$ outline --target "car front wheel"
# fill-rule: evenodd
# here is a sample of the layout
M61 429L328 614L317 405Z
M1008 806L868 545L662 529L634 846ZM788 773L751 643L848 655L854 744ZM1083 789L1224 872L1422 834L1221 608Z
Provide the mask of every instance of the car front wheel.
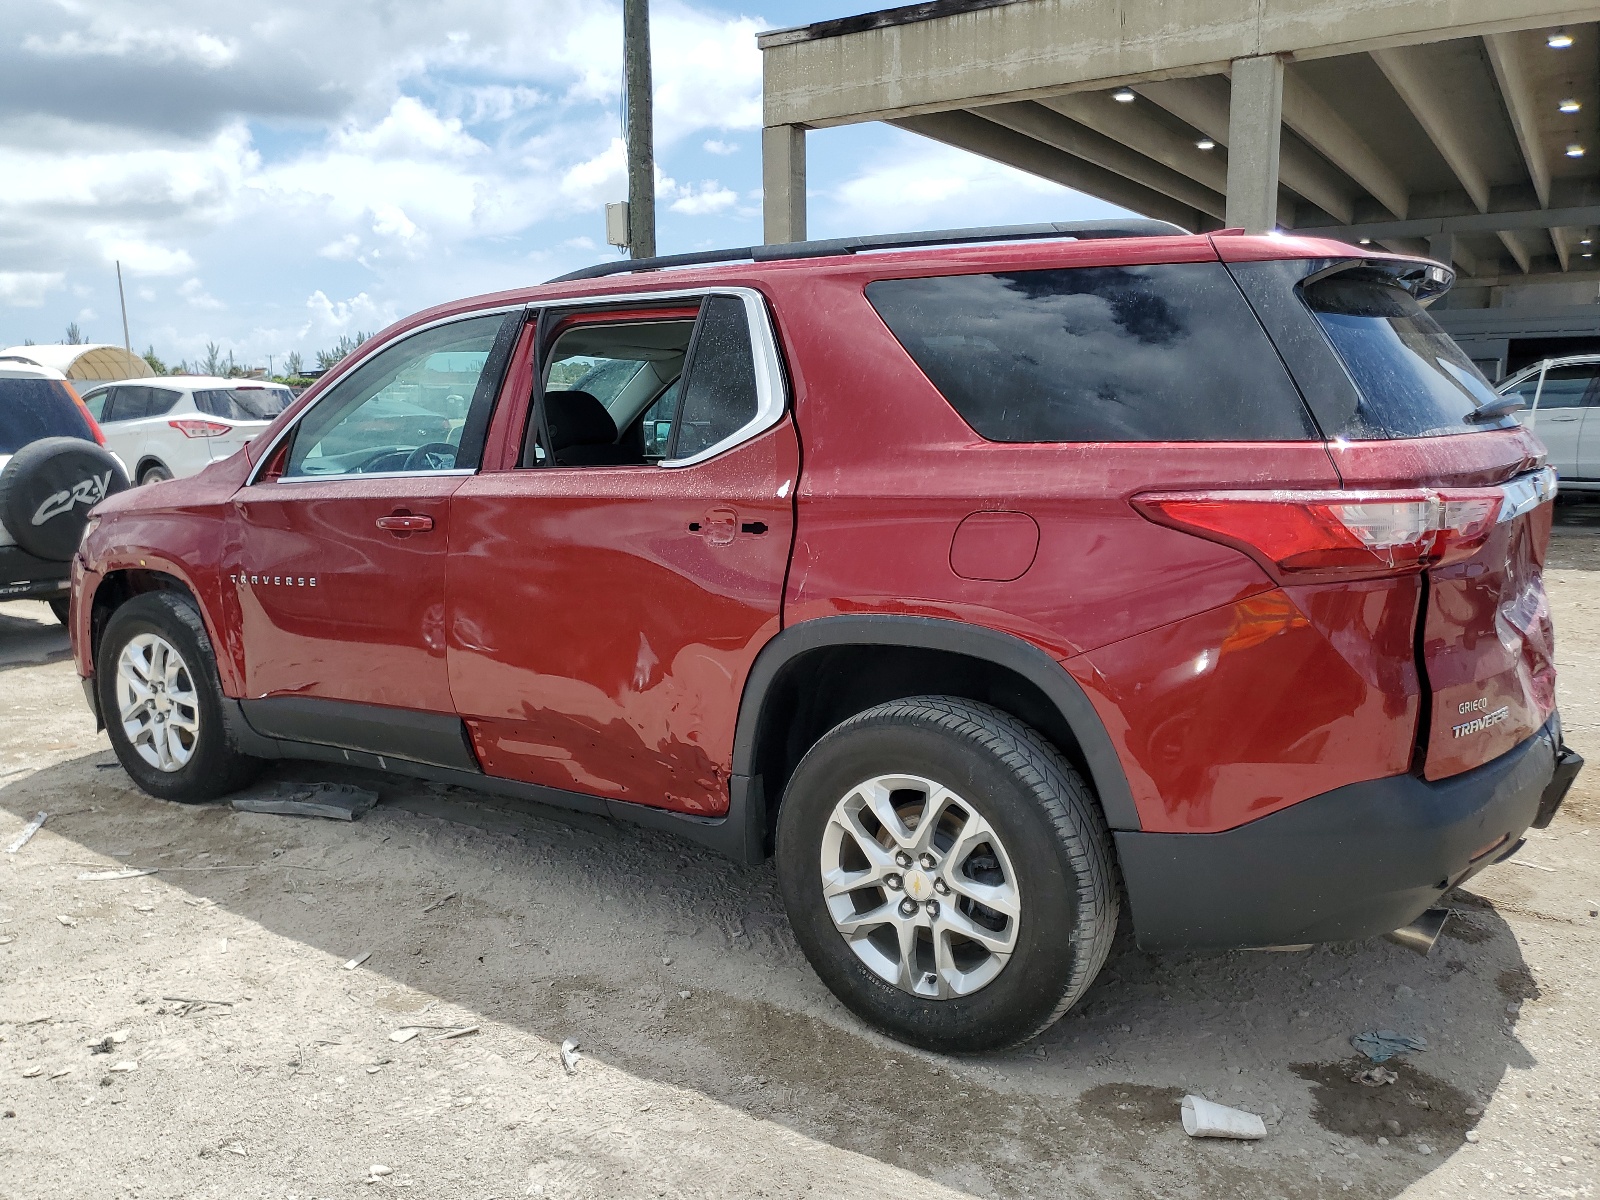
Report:
M177 593L164 591L140 594L113 612L97 653L96 684L108 734L119 761L142 790L158 798L190 803L214 800L243 786L259 771L260 762L239 752L230 742L222 711L222 697L211 644L198 611L190 599Z
M885 703L842 722L809 750L790 781L779 815L776 846L779 883L798 941L822 979L859 1016L905 1042L941 1052L978 1052L1031 1039L1059 1018L1087 989L1104 962L1117 924L1118 898L1109 833L1098 805L1074 768L1037 732L999 709L960 698L929 696Z

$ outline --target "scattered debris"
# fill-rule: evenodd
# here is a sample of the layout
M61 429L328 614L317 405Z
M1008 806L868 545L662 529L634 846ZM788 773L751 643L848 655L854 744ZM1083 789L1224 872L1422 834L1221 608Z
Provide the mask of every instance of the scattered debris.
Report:
M109 870L79 873L76 877L78 881L100 881L123 880L156 874L157 868L120 868Z
M6 853L15 854L34 836L47 820L47 813L39 812L24 828L15 840L6 847Z
M6 945L15 941L16 939L14 935L0 935L0 945Z
M138 1063L130 1060L124 1060L113 1065L108 1069L113 1072L126 1073L133 1072L138 1070Z
M219 1147L221 1149L233 1153L242 1157L248 1157L248 1152L241 1142L235 1142Z
M368 1178L364 1181L369 1183L374 1183L383 1178L392 1174L392 1168L382 1164L374 1164L369 1167Z
M1517 858L1513 858L1506 860L1511 864L1552 873L1556 873L1556 868Z
M352 971L364 964L371 957L372 951L367 951L352 959L344 963L342 969Z
M89 1044L90 1054L110 1054L115 1047L125 1042L128 1038L130 1030L122 1029L107 1035L96 1041Z
M686 1000L690 998L692 993L687 990L680 990L678 993L679 998Z
M78 923L76 918L67 915L57 914L57 920L64 926L71 927L75 927Z
M1466 1142L1473 1144L1479 1143L1479 1133L1475 1130L1467 1130L1464 1135Z
M36 1066L27 1069L22 1072L22 1078L33 1078L37 1077L43 1073L43 1068Z
M1353 1081L1371 1087L1379 1087L1395 1083L1398 1079L1397 1073L1380 1065L1376 1065L1368 1069L1360 1072L1352 1077Z
M427 914L441 907L449 901L458 897L460 892L451 892L429 904L422 911L423 914Z
M311 816L352 821L373 807L379 798L377 793L351 784L283 782L278 784L269 796L236 796L231 803L235 810L262 814Z
M1426 1039L1398 1033L1391 1030L1381 1030L1354 1035L1350 1043L1375 1063L1382 1063L1399 1054L1415 1051L1425 1051L1427 1047Z
M1181 1102L1181 1119L1185 1133L1192 1138L1213 1137L1258 1140L1266 1137L1266 1129L1262 1118L1255 1114L1217 1104L1195 1095L1186 1095Z
M447 1032L432 1040L449 1040L474 1035L480 1031L480 1027L475 1025L470 1026L460 1027Z
M575 1074L582 1056L580 1052L580 1045L575 1039L565 1039L562 1044L560 1050L561 1060L564 1068L568 1074Z
M181 1005L179 1009L174 1010L173 1015L180 1017L186 1017L196 1010L208 1007L234 1007L235 1002L209 999L189 998L170 996L163 996L161 1000Z
M424 1031L422 1027L409 1026L394 1030L389 1035L389 1040L398 1043L402 1043L412 1040Z
M60 1078L71 1073L73 1069L71 1066L57 1070L49 1075L48 1079L52 1080Z

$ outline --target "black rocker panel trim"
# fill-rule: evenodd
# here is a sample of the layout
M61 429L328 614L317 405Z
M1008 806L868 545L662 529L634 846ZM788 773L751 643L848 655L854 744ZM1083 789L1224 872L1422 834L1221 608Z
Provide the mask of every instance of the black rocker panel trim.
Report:
M595 814L671 833L707 847L744 865L758 865L764 858L761 839L765 818L752 819L752 814L764 814L758 782L738 775L730 779L730 808L725 818L703 818L483 774L474 760L467 770L417 760L414 745L407 757L327 744L326 735L318 742L268 735L253 725L254 714L247 720L246 708L263 702L224 700L224 713L233 743L240 752L258 757L333 762L454 785L530 804ZM352 706L390 715L398 710Z
M734 743L732 768L736 776L753 777L767 695L787 667L801 656L820 649L849 646L897 646L939 650L959 654L1007 668L1035 685L1057 709L1077 739L1110 828L1114 830L1140 830L1139 817L1118 755L1096 711L1078 683L1046 652L1012 635L956 621L923 617L871 614L817 618L790 626L768 642L754 662L743 692Z
M415 761L462 771L481 771L467 738L464 723L456 716L318 698L287 696L239 701L242 715L255 731L268 738L292 742L313 743L395 759Z

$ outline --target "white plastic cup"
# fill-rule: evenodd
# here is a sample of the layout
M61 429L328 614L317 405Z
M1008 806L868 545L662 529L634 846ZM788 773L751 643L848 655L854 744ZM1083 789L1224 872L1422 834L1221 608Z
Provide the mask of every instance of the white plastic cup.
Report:
M1219 1137L1252 1140L1265 1139L1266 1129L1262 1118L1254 1114L1216 1104L1194 1094L1183 1097L1181 1108L1181 1116L1185 1133L1191 1137Z

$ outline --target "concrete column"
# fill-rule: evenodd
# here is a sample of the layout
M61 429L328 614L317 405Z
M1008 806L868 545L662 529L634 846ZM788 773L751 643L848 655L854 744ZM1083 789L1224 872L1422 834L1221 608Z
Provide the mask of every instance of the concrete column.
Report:
M762 136L764 240L769 245L806 240L806 182L805 127L796 125L764 127Z
M1442 232L1428 236L1428 256L1448 266L1454 266L1455 243L1455 234L1451 232Z
M1229 118L1228 164L1225 220L1227 227L1242 227L1253 233L1268 232L1277 225L1280 139L1284 69L1282 61L1274 56L1234 59L1231 68L1232 85Z

